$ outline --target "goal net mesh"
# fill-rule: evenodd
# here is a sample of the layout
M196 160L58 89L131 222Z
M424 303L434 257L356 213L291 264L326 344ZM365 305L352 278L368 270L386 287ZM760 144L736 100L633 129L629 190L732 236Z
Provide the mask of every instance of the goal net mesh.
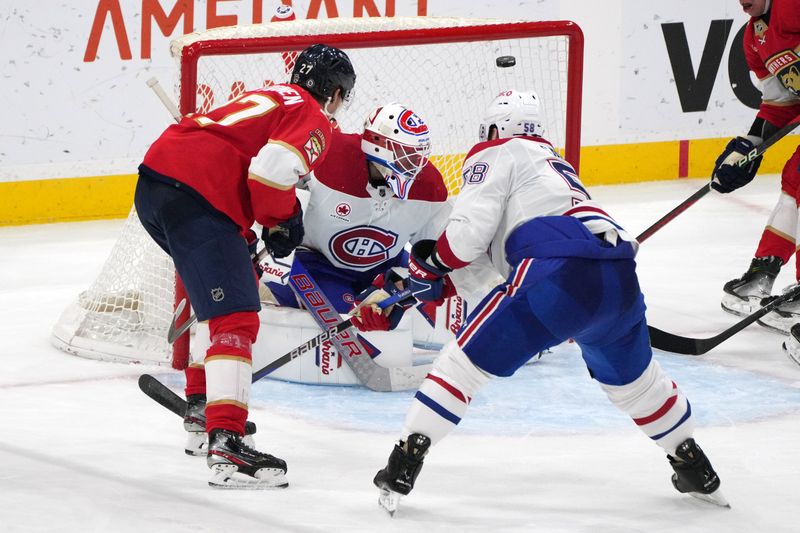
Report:
M571 22L529 22L417 17L307 20L215 29L186 35L172 42L171 51L178 64L174 90L182 113L203 113L251 89L287 82L299 50L318 42L342 48L348 53L357 75L354 98L350 107L337 113L337 122L344 132L362 132L365 118L377 107L394 101L409 106L428 124L431 134L433 162L445 178L449 194L457 194L461 184L460 169L467 151L477 142L482 111L499 92L509 89L536 91L540 98L545 135L576 167L578 162L582 42L579 29ZM68 352L87 357L119 361L141 361L169 364L174 354L166 339L175 303L175 275L171 259L151 241L132 211L97 280L65 311L53 330L53 344ZM497 58L511 56L513 61Z

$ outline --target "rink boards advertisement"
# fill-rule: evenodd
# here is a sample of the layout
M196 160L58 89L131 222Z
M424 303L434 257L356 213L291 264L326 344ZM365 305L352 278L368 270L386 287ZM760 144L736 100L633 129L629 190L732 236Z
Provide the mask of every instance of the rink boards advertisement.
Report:
M130 208L136 168L147 148L172 119L145 85L154 75L170 90L177 66L169 51L170 41L184 34L216 27L268 22L280 0L100 0L33 2L6 0L0 40L4 111L0 134L0 225L122 217ZM741 44L746 17L736 0L661 3L614 0L608 2L522 0L514 2L439 0L283 0L294 8L298 19L365 17L456 17L519 20L573 20L581 27L585 38L581 148L581 176L588 185L707 176L716 156L729 138L747 132L761 97L745 64ZM778 173L798 141L792 136L775 146L764 160L762 172ZM480 110L493 95L475 95L475 110ZM479 115L464 120L480 121Z

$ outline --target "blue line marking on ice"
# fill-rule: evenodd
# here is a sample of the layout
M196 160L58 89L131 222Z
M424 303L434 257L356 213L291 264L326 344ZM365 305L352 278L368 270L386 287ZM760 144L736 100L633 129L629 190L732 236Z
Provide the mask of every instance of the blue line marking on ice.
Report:
M601 431L635 426L631 420L611 404L596 382L591 380L575 345L565 345L557 348L537 362L523 367L512 377L495 379L476 394L457 431L474 434L521 435L543 432ZM769 377L715 365L701 359L656 352L656 359L692 402L693 415L698 425L726 425L762 419L800 410L800 389ZM320 424L368 431L389 432L399 431L416 391L378 393L359 387L308 386L266 379L253 384L251 406L265 408Z

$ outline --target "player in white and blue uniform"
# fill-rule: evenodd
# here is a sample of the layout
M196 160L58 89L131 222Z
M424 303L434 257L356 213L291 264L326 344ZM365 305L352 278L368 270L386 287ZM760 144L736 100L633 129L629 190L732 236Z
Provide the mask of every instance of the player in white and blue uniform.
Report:
M635 270L636 241L591 198L573 169L543 137L536 94L506 90L493 101L484 116L479 142L469 153L463 167L464 183L447 226L437 240L418 241L411 249L409 286L420 300L436 300L441 292L444 276L473 262L488 252L494 267L508 277L480 302L454 340L445 346L414 399L403 428L403 437L374 481L381 490L381 503L393 512L401 495L409 494L429 447L444 438L464 416L470 400L480 387L496 376L510 376L534 354L572 338L580 347L586 365L614 405L626 412L643 432L666 451L675 473L672 481L677 490L726 504L718 492L719 480L707 458L692 438L694 428L689 401L653 358L645 317L645 306Z

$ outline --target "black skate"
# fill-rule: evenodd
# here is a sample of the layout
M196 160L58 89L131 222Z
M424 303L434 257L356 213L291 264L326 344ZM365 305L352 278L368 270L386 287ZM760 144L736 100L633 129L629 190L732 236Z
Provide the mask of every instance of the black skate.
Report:
M187 438L185 446L185 454L193 456L202 456L207 455L208 448L205 429L206 421L205 411L206 401L206 395L201 394L187 396L187 402L186 411L184 415L184 428L187 433Z
M268 454L259 452L244 443L244 438L234 432L220 429L215 429L210 433L207 463L212 472L209 482L210 486L218 488L258 489L281 488L288 486L288 482L285 476L287 469L287 464L283 460Z
M394 448L389 458L387 466L376 474L373 482L380 490L379 503L392 517L397 509L401 496L408 495L411 491L422 467L424 458L431 444L430 437L415 433L408 436L406 442L400 441Z
M758 309L762 299L770 296L773 285L782 265L782 260L775 256L769 256L753 259L749 268L741 277L728 282L723 286L724 294L721 303L722 309L738 316L747 316Z
M667 455L669 462L675 472L671 479L674 487L681 493L687 493L697 498L720 506L729 508L730 506L726 498L719 491L720 481L710 462L700 447L695 443L694 439L689 438L678 446L675 453L676 457Z
M800 365L800 323L796 323L790 329L789 338L783 343L782 348L789 358L796 364Z
M208 451L208 442L206 432L206 418L205 414L206 400L206 394L188 395L186 410L184 416L184 428L187 433L187 438L185 446L185 454L192 456L206 456ZM252 435L256 433L256 426L253 422L247 421L245 427L245 444L253 448L254 442Z
M797 296L785 301L772 311L757 321L758 324L775 332L785 335L789 335L789 331L793 324L800 322L800 293ZM760 300L760 306L765 306L780 296L770 296ZM781 291L785 293L796 288L798 284L793 284L785 288Z

